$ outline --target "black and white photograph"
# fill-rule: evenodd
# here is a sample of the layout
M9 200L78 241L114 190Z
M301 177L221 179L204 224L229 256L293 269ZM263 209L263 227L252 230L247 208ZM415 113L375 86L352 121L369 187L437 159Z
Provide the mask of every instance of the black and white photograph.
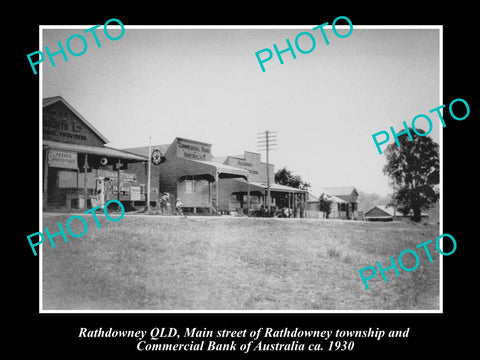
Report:
M461 191L474 184L476 100L470 86L473 81L472 26L461 27L460 9L432 12L411 11L360 13L346 7L291 19L253 16L244 20L153 17L153 13L138 16L120 9L83 15L83 11L58 18L53 14L30 18L22 48L25 100L29 121L22 144L29 153L16 175L32 182L20 189L22 212L29 221L17 237L24 271L19 279L26 304L15 328L29 327L37 336L31 340L38 356L49 337L56 339L58 354L142 356L146 353L160 357L275 356L313 357L403 354L441 354L441 344L456 343L455 353L464 354L462 338L472 335L462 324L474 309L472 293L475 195Z
M325 37L308 27L138 27L108 28L112 42L97 28L101 48L92 43L84 55L65 61L57 54L54 67L44 61L42 82L43 226L58 234L58 222L65 224L71 216L95 208L81 220L73 218L69 225L73 234L86 233L80 238L64 242L62 233L52 238L56 247L43 243L42 310L229 310L233 311L440 310L440 255L433 244L431 259L424 249L398 257L401 252L440 235L440 118L409 120L440 105L440 27L350 27L347 21L339 18L334 29L323 29ZM67 39L86 30L49 28L43 30L44 46L54 50L58 39ZM105 219L104 209L121 216L116 223ZM84 44L72 38L70 48L78 54ZM95 225L94 212L98 213L101 228ZM386 135L391 138L390 144L381 145ZM259 61L273 52L270 62ZM380 267L397 267L381 272ZM405 164L413 156L419 160Z

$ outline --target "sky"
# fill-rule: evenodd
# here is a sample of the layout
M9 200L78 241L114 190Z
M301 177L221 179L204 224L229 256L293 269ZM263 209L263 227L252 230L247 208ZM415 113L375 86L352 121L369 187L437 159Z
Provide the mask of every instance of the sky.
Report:
M257 143L257 134L267 130L277 132L277 144L269 157L276 170L286 167L311 185L311 192L317 196L323 187L352 185L361 191L383 195L390 193L387 177L382 172L385 156L378 154L371 134L393 127L401 132L403 120L410 124L413 117L440 105L440 42L438 29L413 29L355 28L349 37L341 38L326 30L329 46L325 43L318 30L312 31L313 26L270 28L156 28L142 29L126 25L124 35L116 41L108 40L100 26L96 31L101 47L97 47L92 36L82 32L93 25L72 29L46 28L42 30L43 47L48 46L52 53L58 49L58 40L64 44L72 34L84 34L88 47L84 54L76 57L67 52L67 63L60 54L54 58L56 66L52 67L46 58L41 67L41 97L62 96L91 124L109 140L108 146L122 149L149 145L149 137L152 144L169 144L178 136L212 144L213 156L239 155L246 151L260 152ZM276 56L264 64L266 71L262 72L255 55L257 51L277 45L280 50L286 48L287 37L293 45L295 37L302 31L310 32L316 39L316 47L310 54L301 54L296 48L296 60L288 53L283 54L284 64L280 64ZM432 115L433 129L430 136L438 143L441 126L438 118ZM70 44L73 51L82 52L83 44L75 37ZM305 49L311 47L307 36L302 36L299 45ZM111 37L119 36L120 31L108 26ZM339 33L347 34L347 30L339 28Z

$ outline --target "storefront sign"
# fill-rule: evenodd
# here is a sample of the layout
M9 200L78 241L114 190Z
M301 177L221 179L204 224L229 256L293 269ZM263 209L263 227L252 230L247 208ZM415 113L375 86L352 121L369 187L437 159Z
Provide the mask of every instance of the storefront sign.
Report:
M205 160L209 161L212 157L211 152L211 145L203 143L192 142L182 139L177 141L177 156L182 157L193 160Z
M98 172L98 176L103 176L101 177L107 178L111 181L118 181L118 176L117 171L115 171L99 169ZM121 171L120 172L120 181L123 182L136 182L136 174L132 173L128 173Z
M131 186L130 188L130 192L131 200L134 201L140 201L141 199L141 195L140 186Z
M48 165L51 167L65 168L72 169L78 169L77 158L77 153L63 151L55 150L49 150L47 155L48 159Z
M229 161L231 166L238 167L248 171L250 174L254 175L258 175L259 173L258 168L262 165L258 163L247 162L233 158L230 158Z

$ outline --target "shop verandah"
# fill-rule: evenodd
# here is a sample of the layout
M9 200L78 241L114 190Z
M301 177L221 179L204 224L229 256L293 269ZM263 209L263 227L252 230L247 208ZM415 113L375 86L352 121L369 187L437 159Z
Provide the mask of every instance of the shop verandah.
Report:
M53 141L43 140L43 172L42 176L43 204L44 209L74 208L85 209L101 205L112 199L116 199L127 205L134 205L135 200L145 202L146 198L146 188L144 183L138 183L135 174L126 172L127 164L135 162L142 163L146 170L147 158L108 147L64 143Z
M184 159L179 158L177 162L184 165L182 169L182 174L177 180L176 197L180 198L186 211L194 213L207 211L210 214L219 214L229 212L228 199L224 198L226 189L225 185L227 180L239 179L248 180L248 174L245 170L223 165L209 161L203 161Z
M230 165L213 160L211 144L189 139L178 137L170 144L147 146L124 149L129 152L147 157L155 152L159 154L159 162L151 167L151 185L153 189L158 189L159 196L164 196L171 209L170 213L175 214L175 204L178 198L183 206L184 213L199 214L223 214L242 213L246 215L274 215L281 209L286 217L304 217L306 192L302 190L281 185L270 182L270 201L268 195L268 187L266 183L252 181L252 170ZM140 179L143 171L139 164L129 164L128 170L136 173Z
M266 183L252 182L234 179L229 182L229 186L223 185L224 191L230 191L228 200L229 204L228 210L247 215L260 216L294 217L305 218L306 202L307 191L274 183L267 185Z

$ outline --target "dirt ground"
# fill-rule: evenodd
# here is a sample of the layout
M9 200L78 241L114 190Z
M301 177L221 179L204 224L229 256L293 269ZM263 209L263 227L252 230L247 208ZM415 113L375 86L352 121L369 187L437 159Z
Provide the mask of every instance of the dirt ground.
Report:
M171 217L127 215L117 222L111 222L102 215L98 215L101 228L97 227L91 215L84 215L88 225L87 233L79 238L69 237L66 244L60 235L54 238L55 248L45 239L43 247L43 310L319 310L439 310L439 256L434 245L438 232L438 225L413 224L400 222L374 223L360 221L224 217ZM380 261L383 267L390 266L389 257L393 256L396 261L402 250L411 249L429 239L433 240L432 252L433 262L429 262L426 253L417 249L420 263L416 271L406 272L399 267L400 277L392 270L386 272L388 282L384 281L379 273L369 283L370 289L366 291L358 270ZM64 226L71 214L44 214L43 228L48 227L53 233L58 231L57 221ZM78 234L82 232L83 224L78 219L70 223L72 231ZM413 268L413 263L405 256L404 264Z

